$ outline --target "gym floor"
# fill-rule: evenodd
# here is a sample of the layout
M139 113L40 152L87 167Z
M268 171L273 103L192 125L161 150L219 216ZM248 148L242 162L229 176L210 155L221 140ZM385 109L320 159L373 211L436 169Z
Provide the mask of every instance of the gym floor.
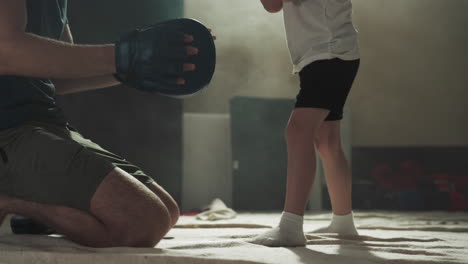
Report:
M159 263L192 264L230 263L281 264L308 263L321 264L348 263L352 264L381 263L389 264L468 263L468 213L426 212L358 212L354 214L360 236L350 237L340 237L330 234L308 234L308 246L304 248L270 248L246 243L245 240L276 224L280 213L241 213L235 219L210 222L197 220L193 217L183 216L177 225L155 249L112 248L100 249L82 247L58 236L26 236L12 235L6 221L0 229L0 263L66 263L70 264L79 263ZM305 215L305 231L308 232L324 226L329 222L330 213L316 213Z

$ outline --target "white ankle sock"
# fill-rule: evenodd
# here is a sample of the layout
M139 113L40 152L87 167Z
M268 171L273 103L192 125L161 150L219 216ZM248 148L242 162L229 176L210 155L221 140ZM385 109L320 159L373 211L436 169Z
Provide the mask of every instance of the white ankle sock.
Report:
M353 212L349 213L351 214L344 215L342 216L333 214L331 222L329 226L325 228L323 228L310 232L311 233L335 233L341 235L358 235L358 233L354 224Z
M276 247L292 247L305 246L306 242L306 239L303 232L303 216L298 215L286 212L283 212L278 226L262 234L261 234L249 241L251 243L267 246Z
M332 220L330 225L328 229L329 229L330 232L345 235L358 235L358 233L355 226L354 221L353 213L351 212L350 214L341 216L333 214Z

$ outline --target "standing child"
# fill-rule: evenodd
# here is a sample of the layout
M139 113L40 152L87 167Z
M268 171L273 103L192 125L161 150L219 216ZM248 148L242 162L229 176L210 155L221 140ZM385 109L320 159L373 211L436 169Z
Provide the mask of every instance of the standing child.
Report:
M360 61L357 33L352 22L352 5L350 0L261 0L266 10L273 13L283 10L288 45L294 66L294 73L300 73L300 89L295 106L286 129L286 135L288 155L287 188L285 206L278 226L254 238L251 242L257 244L268 246L305 246L306 240L303 231L303 216L316 171L316 149L323 163L334 215L329 226L322 231L344 235L357 235L352 213L351 192L351 171L343 151L340 136L340 121L343 117L343 108L357 73Z

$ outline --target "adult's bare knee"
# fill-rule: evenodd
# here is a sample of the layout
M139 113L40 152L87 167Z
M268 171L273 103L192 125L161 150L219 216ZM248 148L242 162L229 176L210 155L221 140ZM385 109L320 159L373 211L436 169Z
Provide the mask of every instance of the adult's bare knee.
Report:
M168 201L170 202L166 202L165 204L168 209L171 219L171 227L175 225L177 222L180 216L180 211L179 207L175 201Z
M95 194L91 202L91 211L103 224L109 232L109 239L111 246L144 247L154 247L164 236L171 229L171 218L169 210L161 199L155 194L138 181L120 170L116 169L107 176L101 184Z
M180 210L178 205L177 203L169 193L162 187L156 183L155 182L147 186L152 191L161 199L168 210L171 217L171 226L174 226L177 222L179 218L180 214Z
M114 231L116 232L116 241L122 245L120 246L135 247L152 247L156 246L172 227L171 222L171 217L169 212L165 206L161 204L156 204L152 206L141 209L145 211L144 216L135 219L126 219L121 227Z

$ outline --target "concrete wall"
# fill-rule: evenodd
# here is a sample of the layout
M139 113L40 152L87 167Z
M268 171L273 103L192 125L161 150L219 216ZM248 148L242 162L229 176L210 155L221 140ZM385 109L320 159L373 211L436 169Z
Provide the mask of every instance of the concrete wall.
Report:
M447 0L443 1L433 0L410 1L404 0L355 0L355 17L361 36L363 67L350 102L353 109L353 141L355 145L367 146L380 145L468 145L468 109L465 102L468 97L468 54L466 50L468 43L468 35L466 31L468 20L466 13L468 2L464 0Z
M188 0L185 3L185 15L200 20L212 29L217 36L218 61L216 74L210 87L201 94L185 101L185 112L204 112L227 113L229 109L229 99L236 95L247 96L255 96L279 98L291 98L295 95L298 85L296 78L291 74L292 70L284 36L284 28L282 22L282 14L267 15L259 1L255 0L223 1L199 0L192 1Z
M468 54L466 50L468 39L466 31L468 24L468 0L354 0L355 12L355 22L360 32L360 41L362 49L362 67L349 101L352 114L352 143L356 146L445 145L468 145L468 109L465 105L468 97ZM267 14L258 0L219 1L203 0L185 1L185 16L197 18L209 25L218 36L219 63L216 75L211 86L200 95L185 101L185 112L227 113L229 99L235 95L292 98L297 94L298 80L290 74L291 67L283 32L282 14Z
M88 0L81 0L79 1L69 1L69 15L71 28L78 41L82 43L112 43L124 32L146 25L153 24L159 21L182 16L184 0L160 0L156 1L148 0L141 0L136 3L132 1L124 0L102 0L98 1Z
M232 206L232 180L231 134L230 117L228 114L185 113L183 119L183 171L182 194L182 210L187 211L209 205L213 199L218 198L225 202L227 206Z

